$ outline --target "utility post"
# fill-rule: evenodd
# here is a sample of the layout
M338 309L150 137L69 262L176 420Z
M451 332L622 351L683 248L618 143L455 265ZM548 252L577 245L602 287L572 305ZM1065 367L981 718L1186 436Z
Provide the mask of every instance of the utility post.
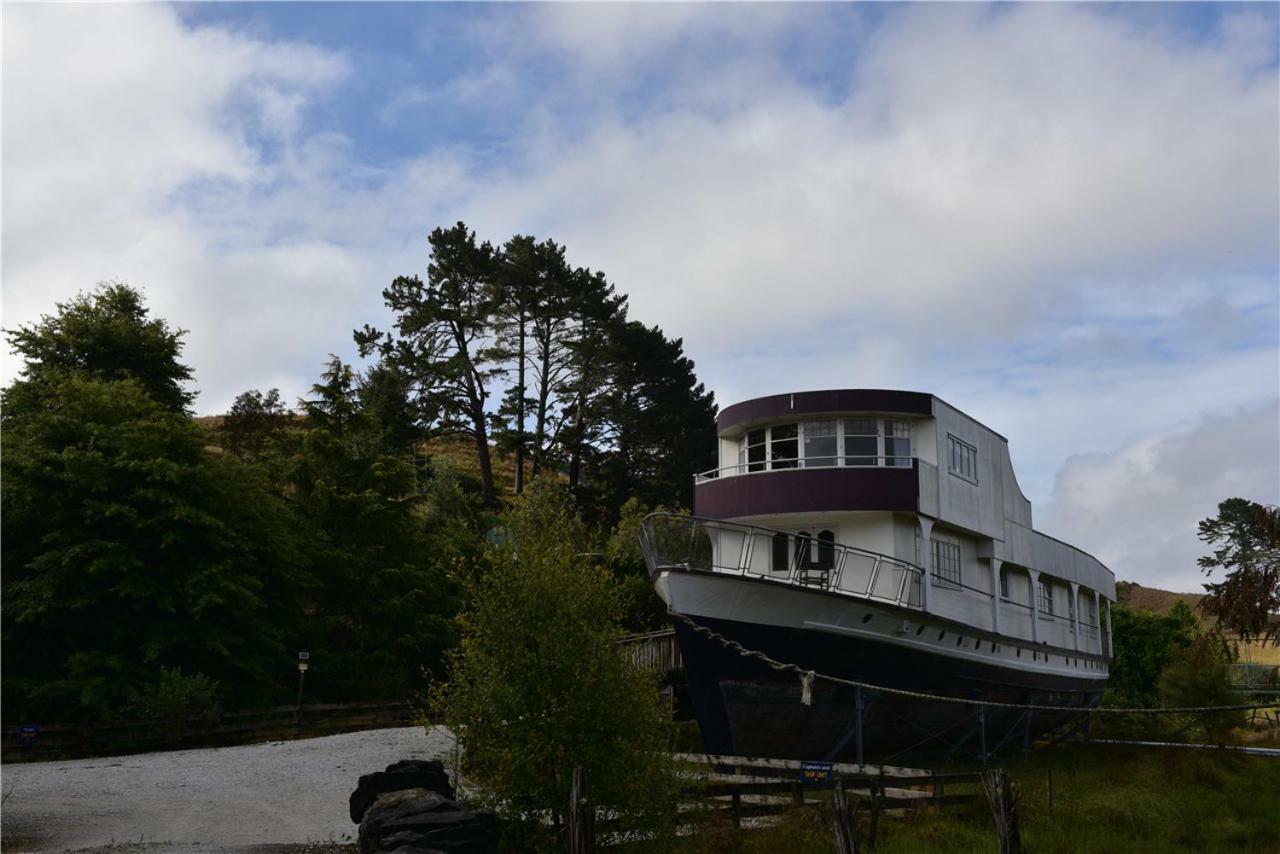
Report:
M308 651L303 650L298 653L297 667L299 672L299 676L297 700L297 709L295 715L296 723L300 726L301 722L303 693L305 674L309 667L309 661L310 655Z

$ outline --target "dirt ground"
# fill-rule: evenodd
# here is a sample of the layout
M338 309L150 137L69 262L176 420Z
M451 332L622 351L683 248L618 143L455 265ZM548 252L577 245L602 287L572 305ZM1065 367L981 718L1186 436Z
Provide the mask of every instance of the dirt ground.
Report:
M4 851L58 851L116 846L119 851L143 850L219 854L248 847L353 842L356 828L348 816L348 798L359 776L401 759L438 758L449 761L453 738L446 730L403 727L301 740L224 748L177 751L95 759L6 765L0 773L3 801L0 826Z

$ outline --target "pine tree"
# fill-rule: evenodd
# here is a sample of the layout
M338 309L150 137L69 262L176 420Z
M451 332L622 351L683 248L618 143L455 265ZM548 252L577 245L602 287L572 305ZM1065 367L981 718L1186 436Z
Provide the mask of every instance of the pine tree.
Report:
M498 258L489 242L477 243L474 233L461 222L449 229L436 228L429 237L432 255L425 285L417 276L399 276L383 293L386 304L396 315L395 332L383 333L367 325L354 334L362 356L378 353L385 364L404 373L413 382L413 394L423 409L437 414L436 430L471 436L477 454L485 503L493 507L496 503L489 443L487 403L494 383L507 373L506 355L494 342L495 297L497 292Z

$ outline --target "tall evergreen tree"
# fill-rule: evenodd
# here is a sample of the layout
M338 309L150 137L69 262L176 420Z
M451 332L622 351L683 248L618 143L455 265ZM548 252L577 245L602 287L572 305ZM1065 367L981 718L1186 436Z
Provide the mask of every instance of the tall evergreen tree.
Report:
M1201 602L1201 608L1214 617L1219 624L1235 633L1243 640L1280 638L1280 553L1280 509L1269 507L1241 498L1231 498L1219 503L1218 516L1200 521L1198 531L1200 539L1215 548L1212 554L1199 558L1198 563L1207 576L1221 570L1221 578L1204 584L1207 595Z
M529 355L533 372L534 429L532 439L532 470L536 475L547 463L555 441L554 431L555 413L552 408L553 396L569 368L570 344L573 320L581 295L574 293L572 273L565 259L564 248L550 240L537 246L537 262L541 272L531 305L532 347Z
M383 333L367 325L354 333L362 357L377 352L386 364L404 373L414 383L414 394L426 408L438 414L437 428L442 432L470 435L477 453L484 501L491 506L496 504L489 442L487 405L494 383L507 372L504 352L494 344L493 328L498 258L490 243L477 243L475 234L461 222L449 229L436 228L430 235L431 257L426 284L415 276L400 276L382 293L387 305L396 315L395 332Z
M613 518L627 498L635 497L650 505L669 504L692 505L693 473L713 465L716 454L715 398L696 378L693 362L684 355L681 339L669 340L657 326L649 327L635 320L616 326L611 344L613 376L606 405L608 454L603 458L598 476L606 512Z
M24 363L21 374L3 393L3 515L5 702L10 712L59 718L109 716L168 667L220 681L232 702L268 699L305 576L285 505L268 492L257 472L230 455L220 459L207 452L208 437L185 411L193 396L182 387L192 374L180 361L182 333L149 316L139 293L126 285L109 285L58 306L58 313L8 335Z
M528 442L526 427L526 414L530 402L527 379L529 330L533 304L540 286L542 267L536 241L530 236L515 235L504 245L501 257L498 297L496 301L495 328L497 341L514 363L515 382L507 391L497 415L495 432L501 446L514 452L515 460L514 488L517 495L523 494Z
M557 388L557 404L563 420L559 442L567 462L567 472L570 489L577 491L581 481L584 465L594 454L608 422L609 402L613 399L617 360L621 353L611 344L626 324L626 297L615 293L603 274L579 268L573 272L575 314L573 331L568 340L568 372Z

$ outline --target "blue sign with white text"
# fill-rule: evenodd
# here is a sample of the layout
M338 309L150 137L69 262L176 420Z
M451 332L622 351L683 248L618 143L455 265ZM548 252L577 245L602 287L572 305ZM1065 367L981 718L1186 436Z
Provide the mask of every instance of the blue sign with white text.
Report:
M817 762L801 761L801 779L805 782L821 782L831 780L833 775L833 763L829 762Z

